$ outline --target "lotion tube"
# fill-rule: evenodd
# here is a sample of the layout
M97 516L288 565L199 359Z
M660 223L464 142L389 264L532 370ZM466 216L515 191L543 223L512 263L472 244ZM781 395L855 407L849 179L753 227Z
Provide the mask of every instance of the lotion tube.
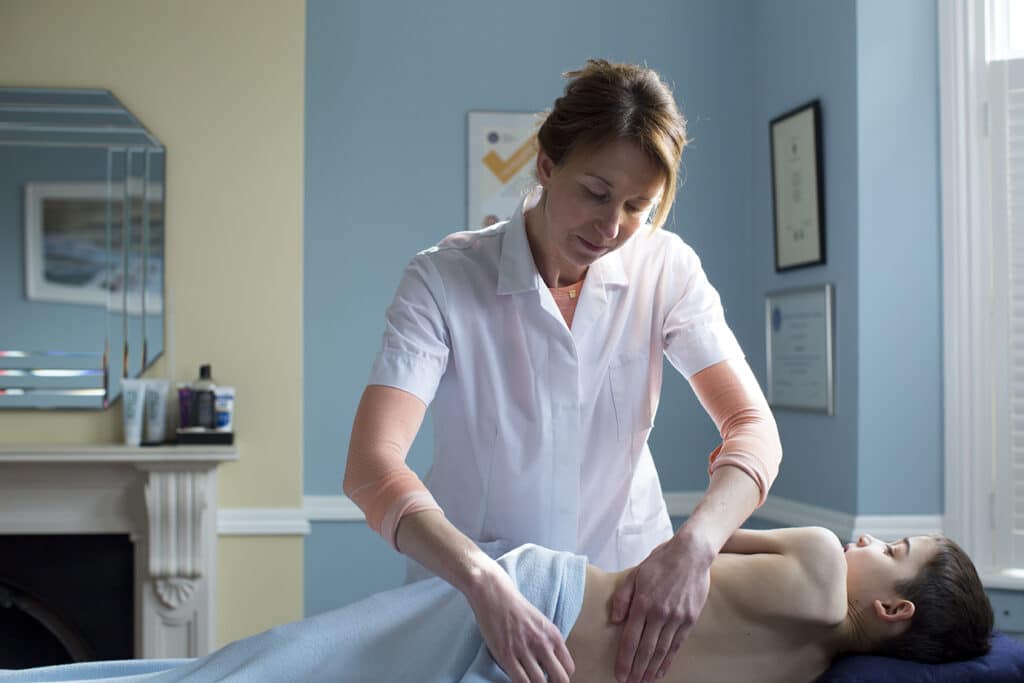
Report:
M121 378L124 428L124 441L126 446L140 446L141 442L143 421L145 380Z
M166 379L150 379L145 381L145 397L144 401L145 407L145 442L151 444L162 444L165 440L165 431L167 416L167 396L170 382Z

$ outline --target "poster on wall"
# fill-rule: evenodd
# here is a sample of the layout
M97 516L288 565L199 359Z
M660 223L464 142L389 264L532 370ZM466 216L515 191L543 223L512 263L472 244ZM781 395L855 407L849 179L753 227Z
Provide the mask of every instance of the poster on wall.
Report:
M468 226L472 229L484 227L509 218L517 208L517 204L533 184L536 154L536 129L540 121L538 114L471 111L468 115Z

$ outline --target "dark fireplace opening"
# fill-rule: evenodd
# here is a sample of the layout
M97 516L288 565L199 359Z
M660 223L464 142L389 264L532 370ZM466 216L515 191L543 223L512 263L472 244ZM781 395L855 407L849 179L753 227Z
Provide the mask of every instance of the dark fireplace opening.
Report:
M134 651L134 547L127 535L0 535L0 669L16 669L97 660L132 659Z

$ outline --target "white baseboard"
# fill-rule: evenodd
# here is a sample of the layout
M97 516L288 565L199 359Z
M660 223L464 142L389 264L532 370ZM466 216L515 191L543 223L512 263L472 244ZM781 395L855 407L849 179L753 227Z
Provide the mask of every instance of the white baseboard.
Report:
M943 515L859 515L854 518L854 523L850 538L854 538L862 534L867 533L880 539L893 540L908 536L939 534L943 534Z
M345 496L341 495L335 495L305 496L303 502L303 511L310 522L365 521L365 516L355 503Z
M219 536L282 536L307 535L311 532L310 522L303 509L294 508L228 508L217 510L217 531Z
M703 495L703 491L665 491L663 494L670 517L678 517L689 516L696 507Z
M770 495L764 505L754 512L753 517L783 526L822 526L830 529L842 540L849 541L864 533L883 539L890 540L908 536L943 533L943 515L854 515ZM704 492L668 492L664 494L671 517L686 516L692 513Z
M942 515L854 515L769 495L765 504L754 513L754 517L783 526L823 526L832 530L843 540L850 540L864 532L883 539L894 539L902 537L943 532ZM305 496L302 513L307 523L326 522L357 522L365 519L358 507L345 496ZM664 496L671 517L684 517L690 515L703 495L704 491L665 491Z

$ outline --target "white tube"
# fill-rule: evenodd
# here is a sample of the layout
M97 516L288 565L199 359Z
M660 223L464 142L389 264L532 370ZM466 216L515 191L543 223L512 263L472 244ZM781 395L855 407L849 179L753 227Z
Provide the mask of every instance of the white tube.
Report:
M233 420L235 389L232 387L219 385L214 388L215 404L215 427L216 431L229 432L233 431Z
M138 447L141 443L143 414L144 410L144 380L121 378L125 445Z
M167 416L167 396L170 383L169 379L146 379L145 384L145 442L149 444L162 444L165 440L165 432Z

